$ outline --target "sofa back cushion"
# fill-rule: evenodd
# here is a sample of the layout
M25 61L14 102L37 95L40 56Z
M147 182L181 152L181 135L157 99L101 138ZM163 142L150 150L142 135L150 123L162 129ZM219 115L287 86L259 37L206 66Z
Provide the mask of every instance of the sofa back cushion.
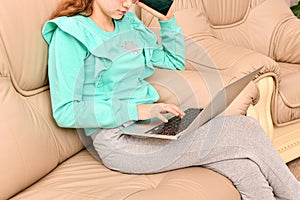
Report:
M279 27L289 19L294 16L287 4L285 0L226 0L175 0L175 9L178 23L183 29L185 36L193 38L198 41L205 39L214 38L236 46L244 47L261 53L268 56L272 57L274 46L274 35L276 35ZM156 20L150 15L144 11L142 11L142 18L145 23L150 26L157 26Z
M242 22L246 15L249 10L250 7L249 7L251 0L232 0L228 1L220 0L202 0L203 2L203 6L208 19L212 26L222 26L231 25Z
M0 195L0 199L7 199L33 183L48 173L60 163L83 148L83 146L75 130L58 128L52 118L47 77L47 46L41 35L41 29L43 24L50 15L59 0L20 0L12 0L6 1L2 0L0 8L0 112L0 134L1 138L0 143L0 180L1 186Z
M19 91L29 91L34 92L32 91L43 86L47 85L47 60L45 59L46 53L45 43L43 42L41 34L41 25L49 15L56 1L36 1L32 0L28 1L18 1L13 0L9 1L3 1L0 9L1 23L1 39L5 46L6 53L10 63L10 75L14 83L15 87L17 87Z
M225 1L219 0L202 0L204 9L216 37L221 40L234 45L244 47L261 53L268 56L272 55L274 40L274 35L277 34L278 28L290 18L294 17L285 0L242 0L244 1L234 0Z

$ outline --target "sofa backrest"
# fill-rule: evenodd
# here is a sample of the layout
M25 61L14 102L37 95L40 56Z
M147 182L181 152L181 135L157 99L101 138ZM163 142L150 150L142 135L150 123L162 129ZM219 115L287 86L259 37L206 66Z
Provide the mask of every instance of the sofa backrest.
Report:
M0 13L0 134L1 138L0 143L0 188L0 199L6 199L27 187L48 173L61 162L83 148L80 140L74 130L64 129L58 128L52 118L47 77L47 46L41 35L41 31L42 25L50 15L59 0L1 0Z
M205 37L213 37L230 44L239 46L254 50L268 56L272 55L274 41L273 40L278 31L279 27L289 19L294 16L285 0L226 0L175 0L175 5L177 20L179 24L183 29L185 36L199 39L205 39ZM143 10L141 14L144 23L151 27L157 27L158 25L157 20L154 20L153 17Z

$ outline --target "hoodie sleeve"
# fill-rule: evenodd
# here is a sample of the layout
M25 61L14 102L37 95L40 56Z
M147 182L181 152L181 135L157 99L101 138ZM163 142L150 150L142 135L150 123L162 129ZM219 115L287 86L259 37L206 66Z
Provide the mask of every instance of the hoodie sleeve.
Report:
M144 40L145 44L148 45L146 48L150 53L145 55L149 57L150 61L153 66L161 68L177 70L185 70L185 52L184 37L182 31L182 29L178 26L176 22L176 18L174 17L169 20L165 21L159 21L161 29L160 30L160 36L162 41L161 44L158 44L158 40L155 34L138 19L134 13L128 12L126 20L130 21L131 25L133 29L139 32ZM147 60L148 63L148 57Z
M152 54L151 62L152 62L154 66L161 68L181 70L185 70L185 52L184 39L182 31L180 27L176 24L176 20L174 16L173 18L167 21L159 21L161 26L160 35L162 41L161 45L157 45Z

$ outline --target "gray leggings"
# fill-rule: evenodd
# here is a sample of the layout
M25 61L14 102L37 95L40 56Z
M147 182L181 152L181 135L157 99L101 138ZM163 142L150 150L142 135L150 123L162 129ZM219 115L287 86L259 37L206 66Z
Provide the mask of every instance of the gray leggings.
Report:
M242 116L232 116L215 118L201 127L196 131L184 134L180 139L173 141L149 138L141 138L130 136L121 135L117 133L115 128L113 131L104 131L95 134L93 144L101 159L104 165L111 169L126 173L144 174L155 173L191 166L200 166L208 168L225 176L231 180L240 193L243 200L255 200L259 199L270 200L300 200L300 184L295 178L287 167L258 123L253 118Z

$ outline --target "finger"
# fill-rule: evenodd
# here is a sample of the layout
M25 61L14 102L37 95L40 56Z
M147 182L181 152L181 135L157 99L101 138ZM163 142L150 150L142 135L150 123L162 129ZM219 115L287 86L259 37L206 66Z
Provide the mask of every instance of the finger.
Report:
M169 106L165 108L165 112L173 114L174 116L178 116L179 118L180 114L177 110L172 107Z
M173 2L166 16L169 18L172 18L175 12L175 3Z
M169 104L169 105L165 107L171 109L169 110L168 111L176 116L177 116L182 118L185 114L179 107L173 104Z

